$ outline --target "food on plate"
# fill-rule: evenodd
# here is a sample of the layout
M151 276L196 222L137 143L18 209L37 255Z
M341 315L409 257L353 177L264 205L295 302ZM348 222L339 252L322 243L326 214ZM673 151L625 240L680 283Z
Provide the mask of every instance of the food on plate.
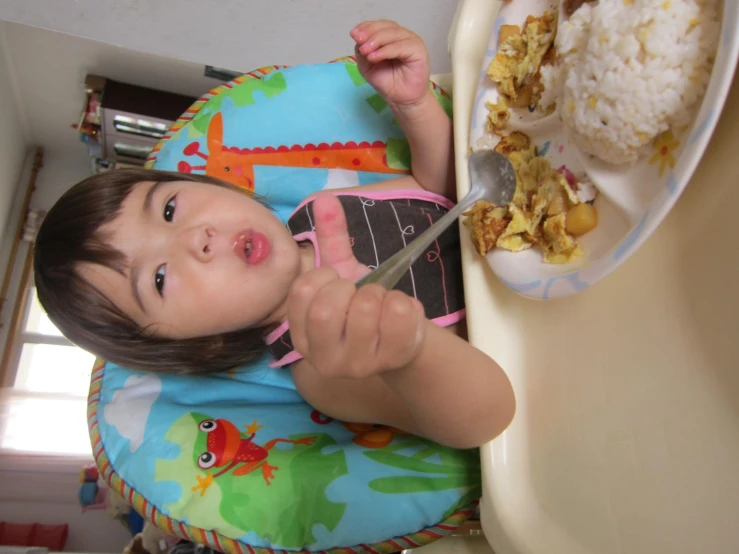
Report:
M505 98L501 96L496 103L489 102L485 104L489 111L486 123L486 131L491 133L500 134L507 128L507 124L510 118L510 112Z
M575 8L568 19L559 22L555 44L558 56L556 64L542 68L541 75L546 98L540 100L543 105L556 101L560 115L575 144L582 150L612 164L633 163L644 153L655 137L669 129L677 132L690 123L697 103L704 93L711 73L720 32L720 0L669 0L659 1L629 0L585 2L566 0L565 11Z
M553 45L557 27L557 15L552 11L546 11L541 17L529 16L522 30L518 25L502 25L499 34L499 45L497 54L488 66L487 73L497 85L501 96L500 109L505 109L509 107L533 109L538 103L543 91L540 74L540 69L543 64L553 63L555 53ZM490 122L493 128L498 128L494 122Z
M540 16L529 15L522 29L516 25L501 25L498 52L486 71L500 92L497 102L488 102L487 131L501 136L510 125L510 109L523 108L548 114L557 110L573 141L581 150L612 164L633 163L646 152L655 137L670 129L677 132L688 125L694 114L696 104L705 91L712 68L720 32L720 0L563 0L564 20L558 21L555 12L547 11Z
M597 0L564 0L563 9L564 13L568 16L571 16L585 1L592 3Z
M472 242L481 256L496 247L515 252L526 250L535 246L542 251L544 263L559 264L568 263L581 257L584 253L575 239L591 230L597 225L597 211L591 203L595 198L594 188L584 177L578 178L565 167L554 169L545 157L538 155L528 136L518 131L503 137L495 149L508 157L516 171L517 181L513 199L508 206L498 206L486 201L477 202L465 215L465 223L471 230Z
M581 203L574 206L567 211L565 230L574 237L582 236L596 227L597 223L597 215L594 205L587 203Z
M531 141L527 134L518 131L514 131L508 135L502 137L494 149L503 155L508 156L514 152L527 151L531 148Z
M469 226L472 232L471 237L473 244L480 255L484 256L488 252L495 248L499 237L503 234L510 221L507 207L499 207L485 200L476 203L466 214L465 224Z

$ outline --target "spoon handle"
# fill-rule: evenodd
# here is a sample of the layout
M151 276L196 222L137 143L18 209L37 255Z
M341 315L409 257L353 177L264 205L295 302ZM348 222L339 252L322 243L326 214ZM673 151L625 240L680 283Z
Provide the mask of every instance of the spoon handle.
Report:
M458 219L461 214L471 208L481 196L478 191L471 191L455 206L409 244L381 264L374 270L356 282L356 286L360 287L370 283L379 283L389 290L393 288L416 260L442 232Z

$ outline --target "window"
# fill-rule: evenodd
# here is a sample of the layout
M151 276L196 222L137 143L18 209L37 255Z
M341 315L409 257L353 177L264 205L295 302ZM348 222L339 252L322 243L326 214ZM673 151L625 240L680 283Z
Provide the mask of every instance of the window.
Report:
M75 346L65 338L47 317L38 301L35 288L29 284L24 300L19 330L14 341L8 345L12 353L8 367L15 372L10 377L11 387L5 391L3 414L0 431L0 449L47 454L90 454L91 450L86 422L87 397L94 356Z
M43 458L49 455L62 455L68 458L90 458L91 450L86 420L86 400L94 357L73 345L63 337L46 315L38 302L33 281L33 242L45 212L30 207L38 175L43 163L43 149L38 148L30 164L28 180L20 209L11 211L11 217L17 218L17 228L12 237L9 256L0 287L0 310L5 338L0 359L0 451L4 468L12 460L24 464L36 454ZM10 296L14 300L5 305ZM13 311L3 313L5 307Z

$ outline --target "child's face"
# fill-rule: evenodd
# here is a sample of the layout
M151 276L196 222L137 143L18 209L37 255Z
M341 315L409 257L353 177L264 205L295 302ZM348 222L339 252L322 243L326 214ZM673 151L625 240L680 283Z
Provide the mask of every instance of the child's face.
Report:
M110 268L95 264L81 264L81 275L144 329L156 335L177 339L210 335L279 322L285 317L285 301L291 283L312 260L300 249L286 228L266 207L249 197L229 189L195 182L179 181L161 183L145 182L137 184L123 203L120 216L101 227L105 242L126 256L126 268L123 275Z

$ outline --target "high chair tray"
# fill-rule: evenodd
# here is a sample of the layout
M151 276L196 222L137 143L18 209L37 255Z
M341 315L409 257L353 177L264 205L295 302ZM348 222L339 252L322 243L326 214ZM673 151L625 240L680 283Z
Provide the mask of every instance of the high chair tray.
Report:
M500 282L484 259L476 253L463 227L463 261L470 342L496 359L512 380L517 399L517 416L504 434L482 448L483 486L481 520L484 533L496 554L726 553L738 551L739 533L733 515L739 502L739 380L736 373L739 345L735 338L735 306L739 304L739 251L736 247L735 207L739 202L739 165L735 161L739 138L739 82L736 78L708 149L685 192L657 230L627 262L596 286L570 297L550 302L535 302L517 294ZM488 0L462 0L450 38L454 83L455 137L458 193L463 196L469 188L466 165L470 119L483 56L499 3Z

